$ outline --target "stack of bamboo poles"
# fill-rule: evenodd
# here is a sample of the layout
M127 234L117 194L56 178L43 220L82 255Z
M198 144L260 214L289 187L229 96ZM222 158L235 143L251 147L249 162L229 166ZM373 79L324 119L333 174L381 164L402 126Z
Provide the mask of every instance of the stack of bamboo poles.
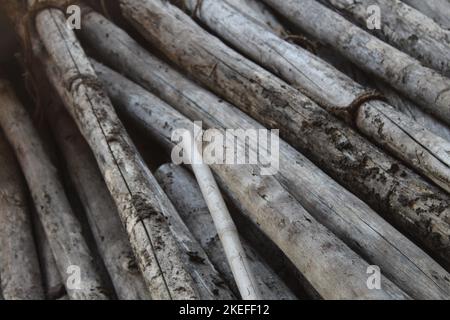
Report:
M19 99L16 81L0 78L0 158L0 274L2 294L5 299L450 299L450 30L444 13L450 6L446 0L436 1L436 7L422 5L419 1L365 0L188 0L180 1L146 0L119 0L121 15L107 18L81 1L69 1L81 8L81 30L72 30L66 22L67 1L2 0L0 9L10 19L23 46L18 56L41 119L37 121L27 99ZM238 149L256 152L257 138L240 139L239 134L249 129L280 129L278 171L263 176L260 164L217 164L182 167L169 163L175 129L191 130L197 120L220 133L233 128ZM381 10L381 30L366 29L367 7L376 3ZM370 266L379 266L381 287L373 289L368 282ZM279 17L290 21L285 27ZM50 130L41 129L44 120Z

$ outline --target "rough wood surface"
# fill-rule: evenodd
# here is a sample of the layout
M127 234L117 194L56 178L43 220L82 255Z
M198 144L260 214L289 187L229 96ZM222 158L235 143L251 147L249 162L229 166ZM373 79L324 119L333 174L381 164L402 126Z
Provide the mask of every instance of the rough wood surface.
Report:
M441 72L446 75L450 75L450 31L446 30L442 28L430 18L410 6L399 0L326 0L341 12L351 17L360 24L363 29L367 30L367 20L370 15L367 11L367 8L372 5L378 6L381 11L381 30L372 30L371 32L400 50L401 50L416 58L425 65Z
M328 46L319 46L317 52L317 56L329 63L361 85L374 89L381 93L387 103L419 124L436 135L450 142L450 127L441 121L429 114L425 112L418 106L410 100L399 93L383 81L370 77L359 68Z
M314 0L288 0L284 1L272 0L263 0L302 30L317 39L329 45L367 72L379 77L416 102L426 111L450 124L450 80L432 69L425 67L418 61L406 54L379 39L353 24L335 12Z
M77 130L65 114L53 112L55 133L60 135L59 140L72 176L90 217L90 224L117 293L120 299L142 299L148 298L148 293L142 285L142 278L137 269L136 262L126 239L126 235L122 229L117 211L104 183L89 149ZM179 247L183 254L183 261L188 267L190 273L200 291L202 299L231 299L235 297L226 286L220 285L221 281L220 276L212 266L207 256L193 238L188 229L183 224L174 210L170 210L169 220L171 229L179 243ZM168 202L167 206L172 207Z
M426 181L399 162L388 156L292 87L230 49L216 38L208 34L178 9L168 3L157 0L141 1L131 1L121 0L122 8L125 15L149 41L190 74L216 93L227 99L269 128L279 128L281 134L287 141L300 150L338 181L375 208L399 228L414 238L424 247L447 264L450 256L449 195Z
M39 300L44 298L44 291L36 248L32 232L30 211L29 213L26 192L27 192L20 169L12 149L8 144L2 132L0 135L0 246L0 291L2 291L5 299L10 300ZM0 100L0 105L3 106L7 101Z
M103 285L93 263L91 253L82 235L81 226L73 213L56 169L49 159L42 143L24 107L19 101L12 90L11 86L5 81L0 82L0 98L3 102L0 111L0 124L3 129L8 140L13 147L26 179L36 208L48 239L60 273L66 285L66 289L71 299L108 299ZM81 279L80 283L72 282L69 271L72 267L79 268ZM69 287L68 282L75 285Z
M450 192L450 143L435 135L385 103L373 98L366 102L360 98L370 91L363 87L325 62L303 49L288 43L257 24L224 2L213 0L203 0L202 5L198 12L198 18L217 34L253 60L278 75L325 108L330 112L352 123L356 122L358 129L389 151L404 161L420 173L434 181L437 185ZM196 0L186 1L188 10L194 11Z
M384 272L413 296L427 298L448 296L450 291L447 273L419 249L382 219L364 203L337 183L284 141L280 141L280 170L276 177L314 217L342 238L350 246L369 261L380 266ZM108 63L169 103L180 112L193 120L201 120L208 128L263 128L260 124L233 106L196 84L150 54L142 48L123 31L98 14L93 12L84 16L82 37ZM439 280L435 280L433 275L438 275Z
M55 300L67 296L64 284L54 257L44 229L40 220L39 219L37 212L33 212L32 218L35 236L38 249L39 257L45 292L46 299L51 300Z
M431 18L444 28L450 30L450 0L433 0L429 1L419 0L401 0L404 2L420 11L426 15Z
M252 19L257 22L264 26L268 27L278 34L282 36L287 36L285 28L278 18L270 11L272 10L259 0L226 0L227 3L237 10L245 14ZM189 1L184 1L184 4L189 4Z
M69 116L62 110L54 109L51 115L52 128L60 149L62 151L69 174L83 205L100 254L110 277L118 298L122 300L148 300L150 297L138 268L136 261L121 222L115 205L108 191L89 148Z
M182 141L184 157L190 164L200 188L201 193L206 202L216 230L225 253L225 257L231 269L242 300L258 300L262 299L253 271L250 267L248 259L242 245L236 225L233 220L209 165L205 161L202 156L203 152L202 142L203 134L200 127L200 132L185 131L182 136L183 142Z
M224 276L230 285L235 286L233 276L230 268L225 258L225 253L224 253L207 206L202 196L198 185L193 176L183 167L172 164L164 164L154 173L157 179L173 203L182 218L188 227L205 250L213 263ZM242 240L242 244L249 260L250 266L254 273L262 299L279 300L292 300L297 298L295 296L246 241Z
M399 112L392 107L387 105L382 102L372 102L363 105L358 109L356 123L359 130L395 155L423 175L448 192L450 192L450 143L446 140L432 133L410 118Z
M238 208L263 230L291 260L310 283L323 297L340 299L354 297L389 299L404 299L408 297L401 290L386 278L381 281L385 284L381 290L368 290L364 273L368 264L351 250L333 234L313 218L282 186L273 176L261 176L257 167L250 165L211 165L217 179ZM169 147L173 145L171 138L174 129L193 130L193 123L165 103L142 88L119 75L98 65L96 71L102 80L117 108L128 115L154 139Z
M444 123L425 112L413 102L400 94L386 84L380 82L376 82L375 86L383 95L389 103L399 111L405 114L413 119L422 126L428 129L428 130L450 142L450 127Z
M166 197L139 155L117 116L103 90L98 87L95 74L73 32L68 27L63 13L56 9L45 9L36 15L36 29L50 57L44 62L42 48L39 52L34 40L34 54L39 55L51 81L57 90L84 137L92 149L105 181L118 209L140 268L153 299L195 299L198 294L194 283L181 259L179 249L170 231L163 213L167 208ZM7 0L3 5L6 9L12 8L12 16L18 4ZM21 21L19 14L17 22ZM24 36L20 29L19 34Z

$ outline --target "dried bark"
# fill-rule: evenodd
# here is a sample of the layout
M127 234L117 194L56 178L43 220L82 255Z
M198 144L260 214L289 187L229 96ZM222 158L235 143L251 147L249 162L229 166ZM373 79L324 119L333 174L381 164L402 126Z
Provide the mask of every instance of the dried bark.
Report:
M44 293L40 269L34 240L32 230L26 195L26 190L20 170L14 155L13 151L6 141L2 133L0 133L0 246L0 291L2 291L5 299L10 300L39 300L44 298ZM1 99L0 104L2 105L8 102Z
M290 143L300 150L338 181L366 201L406 233L413 237L424 247L447 264L450 256L449 196L423 179L412 171L382 152L296 90L255 64L244 58L227 47L216 38L208 34L178 9L159 0L141 1L132 1L121 0L123 13L149 41L190 74L210 89L228 100L270 128L279 128L282 136Z
M329 45L367 72L382 79L411 99L415 101L426 111L450 124L450 80L437 72L424 66L418 61L406 54L384 42L348 21L337 13L313 0L288 0L284 1L270 0L263 0L302 30L315 38Z
M381 29L372 31L373 34L386 41L398 49L403 51L420 61L425 65L441 72L446 75L450 75L450 60L449 56L450 48L450 31L443 29L430 18L399 0L326 0L332 5L343 13L351 17L360 24L362 28L366 28L367 23L370 13L367 12L367 8L372 5L377 5L381 11Z
M42 143L25 109L15 95L11 87L6 81L1 81L0 86L0 97L3 102L0 112L0 124L3 129L8 140L13 147L26 179L38 213L48 239L60 273L66 285L66 289L71 299L108 299L103 285L93 263L91 253L82 235L81 226L73 213L55 168L49 159ZM67 286L72 280L68 271L74 266L80 269L81 283L74 283L75 286Z
M401 0L411 6L415 8L434 20L436 22L444 28L450 30L450 2L447 0L434 0L430 1L416 0Z
M207 206L197 183L192 175L186 170L179 166L171 164L164 164L156 171L155 176L173 203L183 220L207 253L211 260L217 268L224 276L230 286L235 286L234 279L224 253ZM246 241L242 239L242 244L249 260L250 266L255 275L259 290L263 299L278 300L292 300L296 299L295 295L291 292L278 276L262 259L252 248Z
M314 219L281 185L274 177L258 175L259 169L252 165L212 165L213 169L219 182L237 207L264 231L292 261L316 290L325 298L404 299L408 297L387 278L383 278L384 285L381 291L369 290L366 285L365 272L368 264L351 250L333 234ZM173 146L171 138L174 129L193 129L193 123L159 99L147 92L142 88L100 65L96 65L96 72L102 80L117 108L125 113L154 139L169 148Z
M380 266L388 276L414 297L431 298L447 297L450 291L447 273L423 252L382 219L364 203L333 180L302 155L285 142L280 141L280 172L275 176L302 205L317 219L324 224L367 260ZM123 31L95 12L84 15L82 36L99 55L122 72L162 98L183 114L194 120L202 120L208 128L264 128L250 117L185 77L166 64L155 58L142 48ZM439 273L438 280L433 278Z

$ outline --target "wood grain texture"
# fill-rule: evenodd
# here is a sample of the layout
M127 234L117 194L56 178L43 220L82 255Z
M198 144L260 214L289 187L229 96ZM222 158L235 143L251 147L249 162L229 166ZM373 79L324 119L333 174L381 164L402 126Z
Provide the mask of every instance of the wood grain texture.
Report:
M430 1L416 0L401 0L404 2L420 11L426 15L431 18L442 27L450 31L450 4L449 0L434 0Z
M153 299L194 299L199 296L194 283L181 259L179 248L169 229L163 211L173 209L167 207L168 200L139 155L104 92L96 84L94 72L74 34L66 25L64 14L56 9L47 9L36 15L36 29L49 57L43 58L43 50L38 53L35 46L35 54L40 55L42 63L52 83L67 107L69 112L92 150L111 194L116 204L134 252L150 293Z
M166 56L211 90L235 105L269 128L278 128L282 137L303 153L340 183L363 199L401 230L411 236L430 252L448 264L450 245L449 232L450 196L374 146L365 139L296 90L270 73L235 52L214 37L203 30L188 17L175 7L157 0L128 2L121 1L124 14L153 45L164 52Z
M423 297L446 297L449 293L449 282L445 280L447 273L418 248L409 241L360 200L337 183L301 154L285 142L280 141L280 170L275 176L294 197L317 219L340 237L350 246L369 261L381 266L385 273L412 295ZM97 13L93 12L84 16L85 29L81 36L107 62L129 77L160 97L183 114L192 120L202 120L204 125L209 128L264 128L263 126L238 109L187 78L143 49L122 30L115 26ZM440 274L438 284L434 283L434 275Z
M450 193L450 143L442 139L385 103L374 98L365 101L360 98L371 90L365 88L309 52L285 41L254 22L224 2L213 0L203 0L201 8L198 15L199 19L218 35L241 52L269 70L276 74L322 106L328 111L345 120L351 124L355 123L359 130L409 165ZM196 1L187 1L189 10L194 11Z
M32 227L31 218L27 201L27 190L18 164L13 151L4 137L3 133L0 133L0 244L0 288L5 299L10 300L39 300L44 299L44 290L36 248L32 231ZM2 106L9 101L0 100Z
M65 160L69 175L81 200L89 222L90 228L103 261L108 272L118 298L122 300L150 300L150 295L145 286L145 282L140 272L125 231L121 223L117 209L105 184L91 151L71 119L62 109L54 108L51 113L52 128L60 149Z
M381 11L381 29L369 31L398 49L406 53L415 58L425 65L438 71L448 76L450 75L450 31L442 28L430 18L410 6L399 0L326 0L332 5L343 13L352 18L365 30L367 30L367 20L369 16L367 9L370 5L375 5L379 7Z
M377 38L364 30L353 24L337 13L314 0L288 0L284 1L270 0L262 0L288 19L303 31L320 41L329 45L353 62L365 71L382 79L411 99L417 102L423 109L449 124L450 120L450 80L436 71L424 66L417 60Z
M183 167L172 164L164 164L154 173L157 179L173 203L183 220L207 253L213 263L224 276L230 286L235 286L234 279L224 253L207 206L202 196L198 185L193 176ZM256 252L246 241L242 239L242 244L249 260L250 266L254 273L262 299L279 300L292 300L296 299L295 295L291 292L277 275L273 272Z
M364 273L368 264L357 255L332 233L314 219L273 176L263 176L258 174L259 168L252 165L211 165L217 180L236 206L267 234L293 262L311 284L323 297L341 299L352 297L357 298L404 299L408 296L386 278L382 278L385 285L381 291L368 290ZM193 123L158 98L114 72L96 65L96 69L116 107L123 113L127 113L134 122L151 136L169 149L174 145L171 140L173 129L183 129L192 130Z
M0 124L3 129L8 140L13 147L16 155L26 179L36 208L48 239L60 273L66 285L66 289L71 299L107 299L108 297L100 277L95 268L90 251L83 237L80 224L73 212L65 193L64 188L60 180L56 169L48 157L43 144L24 107L18 100L9 83L2 80L0 84L0 98L3 102L0 112ZM74 266L79 269L82 282L70 287L66 284L72 283L69 271Z

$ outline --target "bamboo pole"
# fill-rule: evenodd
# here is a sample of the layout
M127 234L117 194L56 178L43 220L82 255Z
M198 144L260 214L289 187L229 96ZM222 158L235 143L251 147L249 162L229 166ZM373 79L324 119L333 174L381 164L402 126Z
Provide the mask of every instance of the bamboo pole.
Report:
M29 211L26 196L26 189L22 179L21 172L14 155L13 151L6 141L2 133L0 133L0 246L0 272L1 282L0 289L3 293L4 298L8 300L39 300L44 299L44 293L40 269L35 244L33 237ZM4 104L8 102L1 99L0 102L2 109Z
M369 261L380 266L386 273L414 297L430 298L448 297L450 290L447 273L440 266L380 217L364 203L324 173L306 158L283 141L280 141L280 158L279 171L275 176L289 191L317 219L342 238L350 246ZM194 120L202 120L208 128L220 128L263 129L264 127L239 110L185 77L171 67L149 54L124 32L97 13L92 12L84 15L82 36L98 54L121 72L159 96L183 114ZM105 67L100 70L96 63L97 72L104 78L108 79L109 75ZM439 273L437 285L433 277ZM221 185L223 189L227 189L226 185Z
M448 195L378 149L299 92L260 67L228 48L216 38L208 34L174 6L160 0L134 1L121 0L122 8L125 15L148 40L161 50L172 60L207 87L234 104L269 128L279 128L282 137L305 154L335 179L375 208L399 228L448 265L448 261L450 247L448 219L450 212ZM150 23L156 19L158 23Z
M320 41L329 45L365 71L382 79L409 98L415 101L426 111L447 123L450 123L450 80L432 69L423 66L420 62L380 40L348 21L337 13L314 0L288 0L284 1L272 0L262 0L279 12L303 31Z
M108 299L100 277L93 263L91 253L83 237L80 224L73 213L55 168L49 159L42 143L25 109L17 98L8 82L1 80L0 85L0 98L3 102L0 112L0 125L3 129L7 138L14 149L30 190L40 219L42 223L67 291L71 299ZM72 278L73 271L78 273L81 278L77 278L75 272Z

